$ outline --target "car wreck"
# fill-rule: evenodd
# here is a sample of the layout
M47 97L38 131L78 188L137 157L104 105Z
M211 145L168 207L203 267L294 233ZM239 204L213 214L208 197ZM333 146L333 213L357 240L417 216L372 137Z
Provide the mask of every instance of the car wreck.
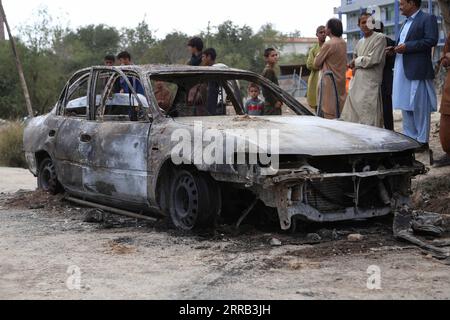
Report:
M410 202L412 177L425 172L425 166L415 160L415 150L420 147L418 143L400 134L372 127L319 118L290 95L260 76L251 72L220 67L153 66L95 67L79 71L68 81L56 105L49 114L31 119L27 123L24 136L24 147L30 171L37 177L40 188L53 193L65 190L72 197L137 213L169 217L176 227L186 230L212 225L217 218L238 211L247 214L259 201L276 214L283 230L288 230L296 219L324 222L371 218L387 215ZM224 134L223 145L230 135L243 146L228 154L214 154L215 158L223 161L193 161L208 145L188 147L189 155L183 154L180 162L174 161L174 151L181 140L173 138L181 131L194 139L200 122L202 128ZM244 115L244 98L248 83L255 83L284 103L292 115L252 117ZM265 145L239 134L240 130L262 130L270 134ZM269 158L277 157L276 166L261 160L261 150L265 151ZM272 132L277 133L277 149L273 147ZM117 84L130 89L121 91Z

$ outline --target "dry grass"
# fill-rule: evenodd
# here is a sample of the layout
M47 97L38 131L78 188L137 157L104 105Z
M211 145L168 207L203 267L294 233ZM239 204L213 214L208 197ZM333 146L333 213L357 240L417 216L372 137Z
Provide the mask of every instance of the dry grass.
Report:
M10 122L5 125L0 126L0 165L4 166L15 167L21 167L26 168L26 163L25 158L23 150L23 133L24 129L23 125L19 122Z

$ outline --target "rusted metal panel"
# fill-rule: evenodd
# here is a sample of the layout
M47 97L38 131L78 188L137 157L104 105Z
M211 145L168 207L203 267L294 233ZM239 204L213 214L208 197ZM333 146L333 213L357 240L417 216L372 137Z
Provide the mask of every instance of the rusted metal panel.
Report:
M215 117L201 117L203 128L222 130L225 134L225 130L256 129L279 130L279 155L288 155L331 156L337 155L381 153L397 152L416 149L420 146L417 142L401 134L382 129L335 120L328 120L317 117L300 116L286 116L280 117L272 116L254 117L219 116ZM185 125L192 128L199 118L178 118L174 120L181 125ZM268 148L272 147L269 140Z

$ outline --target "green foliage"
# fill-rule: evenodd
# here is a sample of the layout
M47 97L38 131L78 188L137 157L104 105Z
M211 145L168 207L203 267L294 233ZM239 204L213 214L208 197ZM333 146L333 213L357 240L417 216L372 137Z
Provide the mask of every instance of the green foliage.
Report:
M0 42L0 94L0 118L11 119L19 117L25 113L25 104L20 85L13 56L8 42ZM23 53L24 49L21 45L18 52Z
M167 34L165 38L154 43L154 44L147 52L142 59L147 63L154 64L162 63L163 64L185 64L189 58L189 54L186 48L186 44L190 38L188 35L181 32L176 31L171 33Z
M42 115L52 109L63 87L72 74L79 69L102 64L104 56L108 54L116 54L124 49L130 52L135 64L185 64L190 57L185 44L193 36L177 31L168 34L162 39L156 39L152 30L146 21L142 21L134 28L124 28L120 30L103 24L84 26L74 30L53 19L44 7L39 10L30 24L20 28L20 36L17 40L19 54L23 64L34 110ZM235 25L232 21L227 21L215 27L208 26L207 30L199 35L205 40L205 46L215 48L218 53L218 61L231 67L249 70L260 73L264 67L263 53L265 48L270 46L280 49L280 44L285 36L279 32L270 24L266 24L256 33L248 26ZM0 118L9 119L17 119L26 115L26 108L9 42L0 42ZM299 63L303 57L284 57L282 62L294 60Z
M141 21L135 29L128 29L126 28L122 30L122 35L118 35L116 30L116 34L121 40L121 47L132 53L133 53L135 63L143 64L146 61L139 61L144 57L148 51L156 41L153 36L153 34L148 25L145 21ZM114 52L112 49L110 52Z
M23 150L23 133L24 129L22 124L18 122L13 122L4 126L0 126L0 165L4 166L15 167L21 167L26 168L26 163Z
M285 55L281 56L280 63L280 64L284 64L288 65L293 64L306 64L307 60L308 57L306 55L302 54L287 54L289 55Z
M263 53L269 42L279 33L263 27L259 33L255 34L251 28L245 25L241 27L235 24L231 21L226 21L217 27L217 33L203 33L202 37L206 39L209 45L217 50L219 61L231 67L250 70L256 72L261 72L265 64L263 57Z

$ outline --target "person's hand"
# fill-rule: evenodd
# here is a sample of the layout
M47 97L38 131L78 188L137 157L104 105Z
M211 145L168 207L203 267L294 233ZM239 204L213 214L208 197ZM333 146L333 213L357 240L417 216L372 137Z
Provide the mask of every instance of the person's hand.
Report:
M450 67L450 53L446 53L446 55L442 58L442 62L441 62L443 67L448 68Z
M406 51L406 45L404 44L402 44L398 46L394 49L397 54L404 54Z
M281 109L283 104L281 101L278 101L275 105L275 106L277 109Z
M444 57L441 62L442 67L448 68L450 65L450 59L449 59L446 57Z
M349 68L354 69L355 69L356 65L355 67L355 59L353 59L348 66Z
M386 47L385 51L386 55L391 57L391 56L395 55L395 47L391 46L387 47Z

